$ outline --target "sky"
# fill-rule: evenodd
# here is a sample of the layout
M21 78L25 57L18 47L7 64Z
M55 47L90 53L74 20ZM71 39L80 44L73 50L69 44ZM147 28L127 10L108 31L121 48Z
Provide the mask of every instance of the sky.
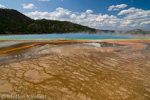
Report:
M87 26L98 29L121 30L142 29L146 30L150 30L150 0L0 0L0 8L2 8L15 9L31 18L36 19L48 19L52 20L69 21L75 23L81 24Z

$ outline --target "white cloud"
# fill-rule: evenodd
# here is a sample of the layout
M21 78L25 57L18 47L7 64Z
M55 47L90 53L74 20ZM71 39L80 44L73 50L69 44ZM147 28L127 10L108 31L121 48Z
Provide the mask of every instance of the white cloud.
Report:
M89 9L85 11L87 12L85 13L89 14L93 13L93 11Z
M127 7L129 5L123 4L119 4L121 5L113 5L108 8L108 11L119 10Z
M51 1L49 0L37 0L40 1Z
M133 7L132 8L128 8L130 9L120 11L118 14L119 15L130 14L128 13L132 14L130 13L135 13L145 11L141 9L137 9Z
M142 29L146 28L144 29L149 29L150 25L150 10L146 10L134 8L133 7L126 10L123 10L118 13L118 15L124 15L124 18L122 20L122 25L126 25L127 27L136 28L144 28Z
M146 22L141 22L141 25L149 24L150 26L150 21L144 21Z
M26 9L33 9L37 7L33 4L31 3L27 5L26 4L22 4L23 8Z
M124 10L121 11L117 14L120 15L124 15L123 18L118 18L117 16L104 14L103 16L101 13L97 14L93 14L93 11L91 10L87 10L84 12L78 13L70 11L67 9L66 9L59 7L60 8L56 8L56 10L52 12L40 12L38 11L26 13L26 15L32 18L37 19L44 19L42 18L54 20L67 21L71 21L71 22L80 24L95 28L102 29L119 29L117 30L126 29L133 29L138 28L145 29L149 29L150 25L150 10L146 10L138 9L134 8L134 12L129 10L133 10L133 8L127 9L124 14ZM127 12L128 10L129 12L127 14Z
M6 6L5 6L1 4L0 3L0 8L6 8Z

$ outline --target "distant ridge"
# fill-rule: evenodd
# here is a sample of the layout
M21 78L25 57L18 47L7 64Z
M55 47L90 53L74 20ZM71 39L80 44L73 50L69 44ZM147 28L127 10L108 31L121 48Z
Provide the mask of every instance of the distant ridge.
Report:
M141 34L145 35L146 34L150 34L150 31L147 31L139 29L133 29L135 30L128 31L125 33L136 34Z
M97 30L97 33L104 33L108 34L106 33L119 34L129 34L136 35L136 34L140 35L138 34L145 35L149 34L150 36L150 31L148 31L140 29L134 29L132 30L127 30L129 31L125 30L127 31L117 30Z
M48 20L44 19L40 20L34 20L17 11L18 10L8 9L0 9L0 34L24 34L45 33L59 33L76 32L88 31L92 32L97 30L96 29L85 26L80 25L65 21Z

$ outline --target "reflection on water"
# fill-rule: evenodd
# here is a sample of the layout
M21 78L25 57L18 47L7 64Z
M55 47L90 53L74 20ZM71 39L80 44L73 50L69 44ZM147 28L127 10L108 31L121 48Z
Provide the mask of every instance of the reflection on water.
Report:
M28 40L32 39L30 40L37 39L137 39L137 38L132 36L122 35L108 34L109 33L105 34L95 34L79 33L74 33L60 34L54 33L56 34L37 34L21 35L12 35L4 36L0 36L0 39L20 39L18 40L23 39L30 39Z

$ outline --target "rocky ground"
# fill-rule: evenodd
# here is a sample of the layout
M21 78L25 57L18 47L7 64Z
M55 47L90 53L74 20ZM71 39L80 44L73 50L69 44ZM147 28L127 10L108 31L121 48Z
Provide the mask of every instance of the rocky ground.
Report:
M90 42L79 42L64 43L66 44L56 44L47 43L35 45L27 44L29 45L22 45L26 48L15 46L11 48L0 49L0 99L9 100L16 99L23 100L73 100L150 100L150 50L149 46L150 41L116 41ZM14 49L16 48L22 48L20 49Z

